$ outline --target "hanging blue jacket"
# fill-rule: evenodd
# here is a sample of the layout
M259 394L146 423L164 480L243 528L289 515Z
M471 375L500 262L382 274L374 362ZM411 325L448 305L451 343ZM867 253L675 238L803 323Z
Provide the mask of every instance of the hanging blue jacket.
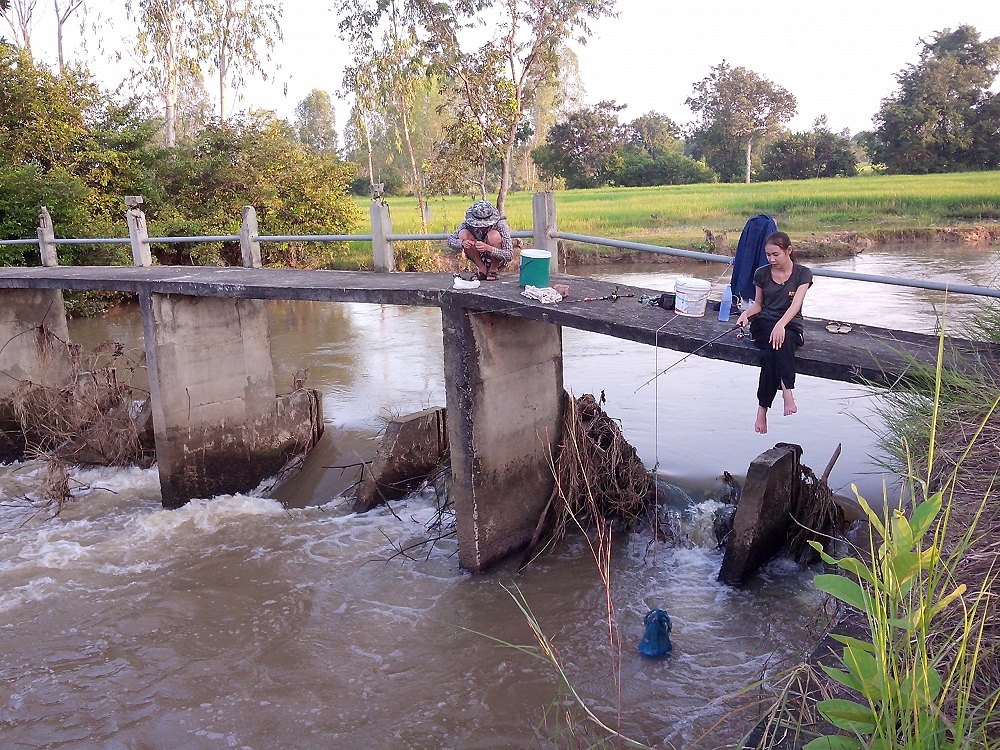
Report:
M734 259L731 282L731 288L734 298L738 296L747 301L753 301L755 294L753 277L756 270L767 263L765 252L765 239L778 228L772 217L764 214L754 216L748 220L741 234Z

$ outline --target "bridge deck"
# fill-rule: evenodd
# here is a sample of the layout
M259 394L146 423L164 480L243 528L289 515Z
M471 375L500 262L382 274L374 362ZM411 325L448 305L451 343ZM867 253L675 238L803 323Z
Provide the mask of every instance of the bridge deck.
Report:
M545 305L521 296L515 274L507 274L501 282L485 282L476 290L453 290L451 274L357 272L201 267L0 267L0 288L54 288L237 298L302 300L431 306L456 303L466 308L539 320L684 352L698 351L698 356L756 365L757 352L749 340L736 338L734 322L722 323L710 314L702 318L676 316L673 312L638 304L638 295L660 292L563 274L552 277L553 283L566 283L572 291L564 302ZM845 335L827 333L824 321L806 319L806 346L798 351L798 372L831 380L890 382L904 374L911 361L932 364L936 361L938 337L852 323L854 331ZM982 360L995 369L1000 359L996 346L950 338L948 365L962 369ZM637 298L622 298L617 301L580 301L585 297L604 297L618 287L620 294L633 293Z

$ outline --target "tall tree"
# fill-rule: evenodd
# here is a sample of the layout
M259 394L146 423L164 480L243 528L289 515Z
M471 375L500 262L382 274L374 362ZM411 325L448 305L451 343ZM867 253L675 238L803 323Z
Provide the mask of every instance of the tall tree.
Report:
M312 151L319 153L327 153L335 155L337 151L337 135L335 127L335 115L330 96L327 92L319 89L314 89L295 107L295 124L300 142Z
M431 62L444 70L456 83L457 93L463 100L461 115L470 119L488 141L488 149L500 160L500 176L497 203L502 212L510 186L511 163L522 126L522 116L538 82L543 80L555 64L557 49L561 43L573 36L582 41L588 32L588 20L613 14L615 0L467 0L400 0L403 14L418 32ZM386 12L387 3L374 2L363 13L344 19L349 27L370 25ZM488 38L481 44L485 32Z
M417 158L413 142L409 118L422 68L415 30L408 16L407 0L375 0L374 6L370 0L340 0L341 33L351 41L354 60L345 73L345 83L351 82L354 94L364 106L378 108L383 112L383 119L398 119L400 127L394 132L400 135L409 163L411 189L418 203L422 226L426 232L427 210L424 187L423 164ZM357 89L358 84L372 86L371 91L363 92Z
M725 177L727 170L718 156L732 151L737 144L741 145L744 155L744 182L751 182L753 147L762 145L768 135L777 131L779 125L795 115L797 103L795 97L787 90L754 72L742 67L733 68L724 60L713 68L708 76L694 85L692 96L685 101L697 117L692 135L695 141L699 141L709 165Z
M521 129L523 113L539 83L545 81L558 62L558 48L570 37L583 42L589 32L588 21L614 14L615 0L489 0L472 4L464 0L412 0L423 28L428 31L435 58L458 83L470 116L477 121L500 160L500 177L496 205L503 212L511 180L511 164ZM480 60L496 54L503 62L503 77L491 82L478 80L474 76L481 71ZM467 39L460 39L460 31L470 23L478 28L477 34L493 29L493 38L477 48L469 49ZM502 105L487 93L490 88L500 92L506 100Z
M625 129L619 124L618 113L625 107L612 101L603 101L593 107L569 114L564 121L558 123L550 129L545 144L534 151L533 156L541 174L544 178L563 177L568 188L590 188L606 184L609 173L613 168L627 139Z
M57 49L59 70L64 72L65 66L63 43L64 27L71 17L84 6L85 0L53 0L53 4L56 18L57 42Z
M975 27L964 25L953 31L949 29L935 33L929 41L923 41L919 61L904 68L896 77L900 89L884 101L874 119L876 125L871 143L873 162L880 163L890 172L916 173L949 171L970 168L997 168L1000 164L997 160L997 128L995 116L998 95L989 90L1000 70L1000 36L982 41Z
M270 0L196 0L196 9L200 27L200 44L214 64L218 78L219 110L220 123L226 120L225 97L227 86L235 92L244 84L246 72L257 72L267 78L266 62L270 61L270 52L282 37L280 25L281 6ZM264 60L259 56L261 47L264 51Z
M32 56L31 43L31 36L33 21L33 16L38 0L7 0L4 6L0 8L8 25L14 33L14 43L25 51L30 58Z
M182 68L197 68L197 44L199 37L199 27L195 11L195 0L126 0L126 12L138 24L137 52L149 63L143 67L142 74L164 103L164 142L167 147L173 147L176 142L176 108Z

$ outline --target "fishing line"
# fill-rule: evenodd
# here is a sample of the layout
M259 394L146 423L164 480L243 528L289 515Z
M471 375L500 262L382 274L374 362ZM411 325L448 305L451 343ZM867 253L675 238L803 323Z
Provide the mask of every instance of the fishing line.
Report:
M728 334L742 327L736 325L731 328L729 328L722 333L693 350L657 374L652 378L648 380L638 387L634 392L635 393L650 383L656 381L661 376L671 369L687 359L701 351L710 345L718 341Z
M654 459L655 463L653 469L654 477L658 470L660 462L658 452L660 439L658 418L659 414L658 391L658 381L654 390ZM659 327L654 333L654 373L658 371L658 336L661 331L679 316L676 312L672 317Z

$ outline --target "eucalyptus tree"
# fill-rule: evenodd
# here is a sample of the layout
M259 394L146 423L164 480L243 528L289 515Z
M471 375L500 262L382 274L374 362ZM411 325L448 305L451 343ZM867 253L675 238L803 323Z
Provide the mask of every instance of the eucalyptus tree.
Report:
M500 163L497 205L502 211L511 185L511 164L517 143L524 133L522 118L538 84L546 80L557 63L559 45L571 38L583 42L589 32L588 21L613 14L616 0L401 0L341 0L342 30L354 36L378 25L387 14L394 13L401 17L415 36L424 64L438 68L454 81L454 92L460 103L455 111L468 121L463 129L477 132L484 141L482 168L490 158Z
M220 123L226 120L225 97L227 86L235 92L245 83L245 72L260 73L266 80L268 73L266 65L271 59L270 52L282 38L280 23L282 6L270 0L194 0L198 25L198 42L202 55L212 61L218 77L219 115Z
M38 0L7 0L0 9L4 14L4 18L14 35L14 44L26 52L28 56L32 57L31 42L31 37L33 22L33 16Z
M415 30L407 14L406 0L341 0L339 8L341 33L351 43L353 62L345 69L344 84L355 96L359 115L371 118L375 109L382 111L384 119L399 118L399 127L397 132L405 146L410 168L410 186L419 206L422 228L426 231L427 210L422 160L417 159L409 119L419 79L424 73Z
M733 178L731 157L739 148L744 152L744 182L750 183L754 147L762 145L767 136L776 132L781 124L795 116L797 100L789 91L751 70L741 67L733 68L724 60L713 68L708 76L694 85L692 96L685 101L697 117L692 137L709 164L725 178Z
M64 28L72 16L82 9L85 9L85 0L53 0L56 21L57 43L58 66L60 71L65 71L65 62L63 44L63 36Z
M488 148L500 161L500 171L497 204L502 213L511 183L511 164L519 137L523 136L522 117L538 86L547 79L558 64L558 47L571 38L584 42L589 31L588 21L614 15L615 0L484 0L474 3L463 0L409 0L415 19L426 33L426 45L432 60L445 69L454 80L467 116L479 126ZM484 66L483 60L497 60L503 64ZM485 32L489 37L485 43L477 44Z
M320 153L336 154L338 149L337 136L335 125L335 115L330 96L327 92L319 89L313 89L295 108L295 125L300 143L313 152Z
M137 23L138 29L136 44L137 52L145 62L140 73L162 100L164 107L164 143L168 148L176 145L176 108L182 70L198 68L198 45L200 38L200 25L197 15L197 0L125 0L126 13Z

